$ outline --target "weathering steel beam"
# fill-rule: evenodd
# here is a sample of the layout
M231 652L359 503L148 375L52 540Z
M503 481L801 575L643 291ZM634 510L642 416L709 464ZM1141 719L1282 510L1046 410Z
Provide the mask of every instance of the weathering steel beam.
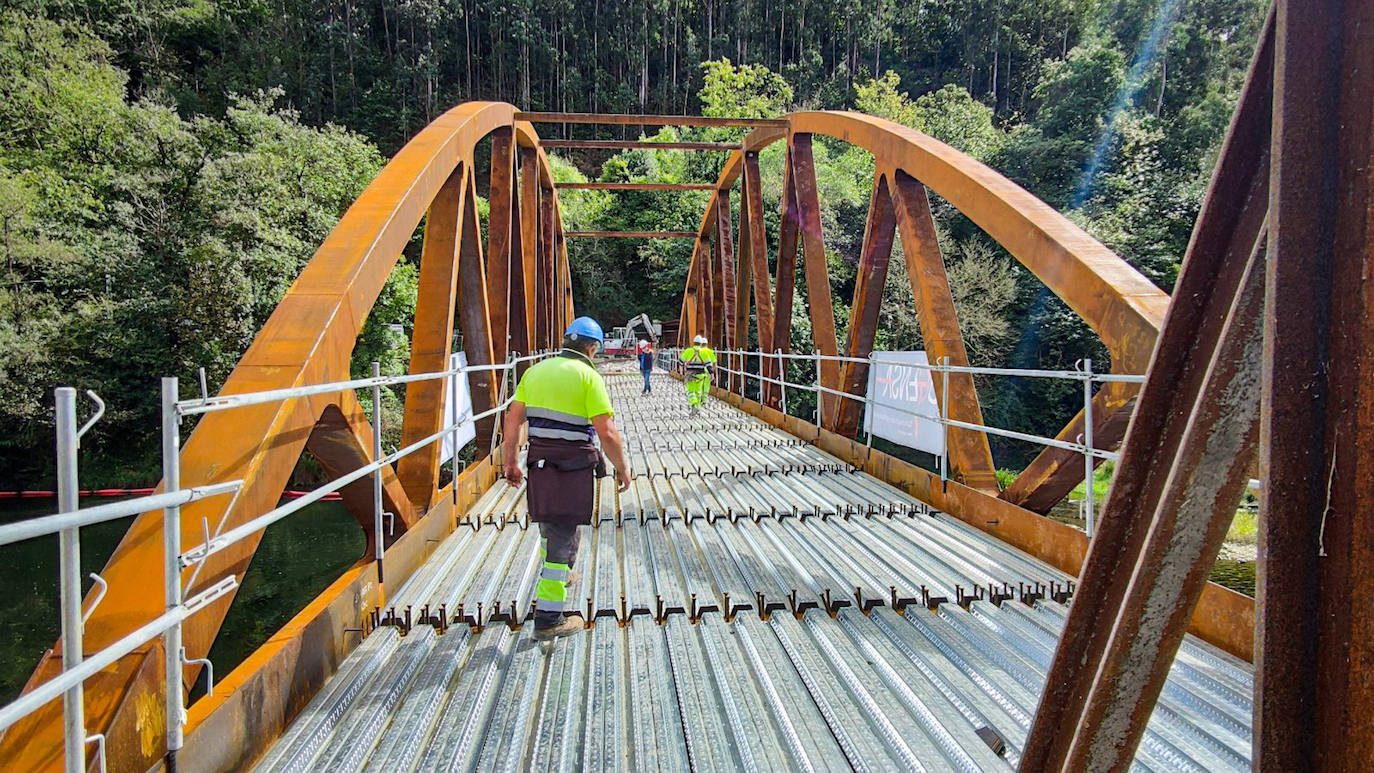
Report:
M744 128L765 127L785 128L789 125L786 119L745 118L725 117L648 115L642 114L571 113L552 112L516 112L515 120L537 123L660 126L722 127Z
M570 182L568 183L556 183L555 188L562 190L603 190L626 191L708 191L716 189L713 183L670 183L638 182Z
M687 231L623 231L619 232L603 231L570 231L563 234L569 238L696 238L698 233Z
M627 149L708 151L736 151L742 146L737 143L703 142L660 142L644 140L543 140L543 147L551 149L606 149L610 150Z
M1276 2L1276 35L1267 299L1269 320L1265 330L1260 471L1266 487L1261 495L1259 577L1257 770L1374 770L1374 618L1368 605L1374 577L1374 407L1374 317L1374 91L1374 4L1358 0L1302 2Z

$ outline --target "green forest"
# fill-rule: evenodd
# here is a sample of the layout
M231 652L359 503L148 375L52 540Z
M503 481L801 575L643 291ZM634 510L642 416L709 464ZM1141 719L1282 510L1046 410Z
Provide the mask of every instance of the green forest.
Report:
M191 386L203 366L212 392L222 382L282 294L348 205L406 139L447 108L470 99L504 100L526 109L769 117L800 109L855 109L917 128L985 162L1071 217L1167 291L1171 289L1266 10L1261 0L866 0L504 0L0 0L0 490L52 487L52 388L63 384L98 391L110 410L83 443L82 487L150 484L157 479L157 378L174 374ZM1105 369L1107 354L1077 317L971 223L936 200L937 219L963 332L975 364L1062 368L1087 355ZM614 325L639 312L674 319L691 251L690 241L575 240L570 247L578 311ZM872 157L840 142L819 141L815 153L837 322L843 335L872 179ZM697 230L705 193L568 191L562 196L566 228L593 230ZM637 150L620 153L584 151L553 159L563 180L711 182L724 154ZM1077 384L980 382L986 418L999 426L1054 435L1080 399ZM356 347L355 368L379 359L387 373L404 369L418 272L413 248L390 280ZM913 300L902 272L891 271L880 318L879 348L920 347ZM768 229L776 238L783 158L778 144L761 157ZM541 127L546 136L637 137L640 127ZM666 129L649 139L736 140L739 129ZM794 305L793 346L811 350L803 291ZM999 467L1022 465L1033 448L993 446ZM387 425L399 426L399 397L390 396Z

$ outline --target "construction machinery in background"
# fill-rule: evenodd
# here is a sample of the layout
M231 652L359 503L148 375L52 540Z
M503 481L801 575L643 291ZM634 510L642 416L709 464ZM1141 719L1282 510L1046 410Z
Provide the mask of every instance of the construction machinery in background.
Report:
M616 357L629 357L635 354L638 341L641 333L650 340L656 343L662 336L662 323L651 319L647 314L642 313L629 320L625 326L613 328L612 334L608 336L604 346L604 353L609 356Z

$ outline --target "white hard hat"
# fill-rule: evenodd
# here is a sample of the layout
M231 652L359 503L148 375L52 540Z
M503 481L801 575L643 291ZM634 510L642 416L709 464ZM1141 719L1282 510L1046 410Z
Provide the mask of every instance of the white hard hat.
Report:
M693 338L693 343L699 345L703 345L707 343L706 336L698 335Z

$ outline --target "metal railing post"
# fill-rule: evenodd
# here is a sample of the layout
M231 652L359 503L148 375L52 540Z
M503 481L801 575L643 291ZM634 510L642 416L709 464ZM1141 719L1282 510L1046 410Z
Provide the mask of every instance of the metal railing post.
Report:
M768 378L764 370L767 359L766 355L761 349L757 357L758 363L759 394L758 399L760 406L766 405L767 394L770 390L770 386L767 380Z
M83 658L79 528L71 527L60 530L59 539L59 560L62 656L63 670L68 671L80 665ZM56 430L58 509L60 513L75 512L79 506L77 459L78 439L76 417L76 389L62 386L56 390ZM83 684L78 682L63 694L64 718L64 765L67 773L77 773L86 769Z
M512 363L512 354L508 353L505 368L501 371L502 380L497 402L498 411L493 415L493 427L489 449L489 456L493 456L497 443L497 439L502 433L502 412L499 408L505 404L508 393L508 379L514 367ZM503 445L506 438L502 437ZM508 451L503 450L503 455ZM456 459L456 447L455 449L455 461Z
M451 496L454 507L453 519L457 519L458 492L459 488L457 479L459 474L458 457L459 453L458 432L458 424L457 393L459 385L459 379L466 375L462 368L458 368L448 375L449 415L451 435L451 441L453 448L451 460Z
M788 408L786 391L787 383L787 369L786 362L781 353L780 348L776 350L779 364L779 385L781 396L781 408L785 418L788 414Z
M379 467L373 474L374 536L374 556L377 564L378 582L379 588L384 588L383 564L385 549L385 541L383 529L383 478L382 471ZM372 387L373 429L373 463L382 458L382 416L381 385L375 383ZM374 360L371 364L371 374L374 379L380 379L380 363Z
M1085 496L1085 530L1090 540L1094 533L1095 504L1094 499L1093 431L1092 392L1092 360L1085 357L1083 361L1084 405L1084 434Z
M870 395L868 393L867 385L865 385L864 401L865 421L867 425L866 434L866 447L870 453L869 455L870 459L873 441L873 432L874 418L872 414L873 407ZM874 364L872 360L872 354L867 356L868 362L868 369L869 377L872 378Z
M182 689L182 624L177 620L163 634L164 646L165 711L167 744L167 766L169 770L176 770L176 755L183 744L182 726L184 711ZM174 377L164 377L161 382L162 415L161 419L163 478L164 493L171 493L180 490L179 421L176 404L178 400L178 380ZM181 542L180 504L164 507L163 537L164 559L164 598L166 611L171 612L182 605L181 570L180 560Z
M948 418L949 372L949 356L942 356L938 361L942 375L942 393L940 417L943 433L942 452L940 462L940 472L942 488L942 493L947 491L949 460L949 448L950 440Z
M813 355L815 359L815 382L816 386L815 393L816 397L815 416L815 423L818 428L821 428L821 418L822 416L821 405L823 394L821 390L822 385L821 372L821 359L820 354L817 350Z

